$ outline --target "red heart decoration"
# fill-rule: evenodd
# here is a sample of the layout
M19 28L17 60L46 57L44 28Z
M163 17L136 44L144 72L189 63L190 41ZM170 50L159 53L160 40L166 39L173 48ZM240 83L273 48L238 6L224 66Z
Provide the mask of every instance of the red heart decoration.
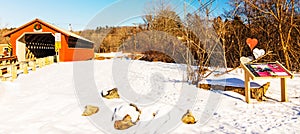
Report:
M255 39L247 38L246 42L249 47L250 47L251 51L253 50L258 43L258 40L254 38Z

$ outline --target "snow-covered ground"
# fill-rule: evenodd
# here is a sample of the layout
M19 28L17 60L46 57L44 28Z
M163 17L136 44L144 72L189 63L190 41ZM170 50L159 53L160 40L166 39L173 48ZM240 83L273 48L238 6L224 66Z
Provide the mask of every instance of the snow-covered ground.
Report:
M288 92L289 102L279 102L280 98L280 83L278 79L272 79L270 87L266 95L269 99L263 102L258 102L253 99L251 105L244 102L245 97L237 93L226 91L210 91L199 89L184 82L184 68L182 65L163 63L158 62L154 63L142 61L110 60L98 61L70 62L49 65L34 72L30 71L28 75L22 74L13 82L0 82L0 134L21 133L63 134L118 133L176 133L180 134L185 133L293 133L300 133L300 79L297 75L294 79L288 81ZM134 122L138 114L133 108L129 106L130 102L136 104L142 112L139 122L134 126L126 130L114 130L114 121L122 119L126 114L130 114ZM239 69L228 74L218 77L210 77L206 82L212 82L214 81L219 83L227 81L226 85L235 85L239 86L243 85L243 72ZM101 97L99 93L107 91L116 87L119 89L121 99L108 100ZM196 124L189 125L181 123L181 117L189 108L196 118L197 122ZM85 106L89 104L97 106L101 109L97 114L87 117L81 116ZM254 81L253 85L261 85L268 81ZM152 113L156 114L155 118Z

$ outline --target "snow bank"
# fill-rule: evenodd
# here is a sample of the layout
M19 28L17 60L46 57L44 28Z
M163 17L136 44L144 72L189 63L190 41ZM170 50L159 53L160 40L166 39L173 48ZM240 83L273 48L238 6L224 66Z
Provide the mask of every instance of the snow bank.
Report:
M153 63L141 61L135 61L127 62L124 60L105 60L101 61L70 62L55 64L39 69L26 75L22 74L13 82L0 82L0 133L53 133L57 134L72 133L119 133L128 132L126 133L141 132L158 133L167 131L180 134L187 133L296 133L300 131L300 90L299 76L292 80L288 80L288 90L289 102L283 103L277 101L280 100L280 83L278 79L271 80L271 85L267 93L268 100L264 102L258 102L253 99L251 104L245 103L243 96L233 92L223 91L209 91L198 89L193 85L189 85L183 82L184 69L181 65L162 63ZM96 87L94 96L101 101L93 103L99 106L100 110L97 114L90 117L85 117L81 116L85 104L80 99L74 78L74 63L93 65L93 71L92 69L93 78L86 81L93 81ZM129 105L129 103L134 103L142 110L141 121L134 126L124 131L114 130L113 127L114 120L119 120L126 114L130 114L135 121L138 113ZM226 80L227 84L242 86L243 75L240 70L225 75L220 78L208 78L207 82L218 82ZM121 99L117 100L108 100L100 98L100 92L109 90L116 87L119 89ZM179 121L187 109L191 109L198 122L192 125L183 124ZM267 81L254 81L254 84L261 85ZM93 89L87 89L86 91L93 91ZM99 126L102 122L107 124Z

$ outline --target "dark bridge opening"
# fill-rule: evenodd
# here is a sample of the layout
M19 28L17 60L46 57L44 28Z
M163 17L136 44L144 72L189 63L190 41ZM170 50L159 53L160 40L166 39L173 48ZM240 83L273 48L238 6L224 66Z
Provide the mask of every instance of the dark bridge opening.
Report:
M37 58L41 58L49 56L53 56L56 54L55 49L55 40L54 36L50 33L46 33L48 34L25 34L25 40L26 48L26 53L30 53L30 52Z

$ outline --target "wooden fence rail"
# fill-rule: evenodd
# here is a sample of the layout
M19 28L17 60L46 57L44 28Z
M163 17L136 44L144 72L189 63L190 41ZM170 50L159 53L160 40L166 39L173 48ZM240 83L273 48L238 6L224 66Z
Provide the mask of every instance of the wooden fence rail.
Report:
M13 81L18 78L18 74L28 74L29 72L29 70L34 71L36 71L36 68L41 68L43 67L54 63L54 56L50 56L46 57L37 59L18 62L17 57L14 57L0 58L0 78L2 81L6 81L10 79L12 81Z

